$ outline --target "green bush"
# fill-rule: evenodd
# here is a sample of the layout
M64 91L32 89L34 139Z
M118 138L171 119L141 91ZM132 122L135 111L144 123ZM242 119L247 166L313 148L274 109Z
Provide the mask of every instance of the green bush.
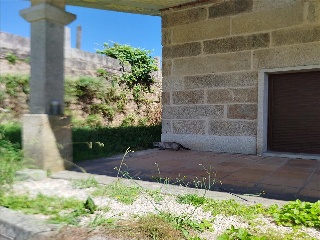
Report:
M320 200L314 203L306 202L297 200L284 205L279 209L276 204L270 208L269 211L277 223L286 226L301 226L312 227L320 229Z
M109 156L119 153L124 153L129 146L134 151L152 148L152 142L156 141L160 141L161 131L161 125L155 125L153 126L135 126L119 127L113 128L109 127L87 128L89 127L74 128L72 129L73 141L73 157L74 161L86 160ZM14 143L16 148L21 148L21 126L16 124L9 124L7 125L0 125L0 132L2 131L5 136L5 140Z
M2 138L10 142L15 145L15 148L20 149L21 149L22 145L21 133L22 135L21 125L17 123L14 123L10 124L0 124L0 135L2 132Z
M128 147L135 151L150 148L152 147L152 141L160 141L161 129L160 124L155 126L135 126L111 128L110 127L88 128L73 128L73 141L74 161L84 160L98 158L108 156L119 153L124 153Z

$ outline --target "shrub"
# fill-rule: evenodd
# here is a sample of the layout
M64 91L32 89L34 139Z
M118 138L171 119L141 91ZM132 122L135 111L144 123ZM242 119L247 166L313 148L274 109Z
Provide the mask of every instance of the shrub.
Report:
M20 149L19 148L18 144L14 144L7 140L5 137L3 129L0 129L0 195L4 194L5 189L12 184L15 178L15 174L17 170L19 170L23 167L24 163L22 153Z
M161 125L156 125L154 126L135 126L111 128L110 127L88 128L73 128L74 156L74 161L84 160L110 156L114 154L120 153L124 153L129 146L134 151L152 148L152 141L160 141L161 131ZM87 143L93 143L91 145Z
M74 161L86 160L109 156L119 153L124 153L129 146L134 151L152 148L152 142L156 141L160 141L161 131L161 125L154 125L152 126L135 126L111 128L112 127L100 127L96 128L84 127L72 128L73 142L73 157ZM11 141L17 149L21 149L21 126L17 124L9 124L7 125L0 125L0 129L4 134L4 139L7 141Z

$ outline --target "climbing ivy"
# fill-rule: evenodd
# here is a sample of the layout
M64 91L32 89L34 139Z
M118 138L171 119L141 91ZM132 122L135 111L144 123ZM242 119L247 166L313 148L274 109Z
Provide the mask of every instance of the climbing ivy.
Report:
M131 73L125 73L120 77L119 82L120 84L124 84L131 90L140 88L142 91L146 91L150 92L150 89L155 80L151 73L158 70L157 65L155 59L150 56L151 51L133 47L129 45L122 45L115 43L111 47L108 43L104 43L103 50L97 50L97 53L103 54L108 56L119 60L123 66L127 65L131 65Z

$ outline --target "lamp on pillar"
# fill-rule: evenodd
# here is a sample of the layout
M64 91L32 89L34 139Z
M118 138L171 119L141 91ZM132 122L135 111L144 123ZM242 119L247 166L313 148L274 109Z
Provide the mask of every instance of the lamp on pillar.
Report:
M29 107L31 113L24 116L23 127L23 147L26 157L34 159L39 167L53 171L57 171L65 169L67 161L72 161L72 141L70 125L70 117L63 116L64 110L64 27L77 17L73 14L69 13L64 10L65 4L65 0L32 0L32 7L20 11L20 15L26 20L31 23L31 61L30 100Z

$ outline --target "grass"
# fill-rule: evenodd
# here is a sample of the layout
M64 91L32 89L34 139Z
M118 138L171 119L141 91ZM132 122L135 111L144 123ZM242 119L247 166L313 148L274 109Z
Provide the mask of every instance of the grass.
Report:
M98 182L94 177L90 177L86 179L80 179L72 180L72 187L80 189L92 188L97 187L99 183Z
M126 204L132 204L139 196L141 192L141 191L140 187L136 186L126 186L121 183L117 181L114 183L109 185L101 186L94 191L92 192L92 196L104 196L112 198L119 201L120 202Z
M93 216L87 225L90 228L98 228L103 229L113 235L133 239L176 239L201 240L200 233L207 231L215 231L212 227L213 219L203 219L199 221L192 220L192 215L182 211L180 215L173 215L172 213L160 211L126 220L121 220L116 217L104 217L103 213L112 210L108 206L104 208L98 208L90 197L85 202L72 198L49 197L40 194L33 198L26 195L14 195L6 194L0 200L0 205L9 208L22 211L29 214L40 214L47 215L51 223L63 223L71 225L78 225L81 217L86 216ZM219 236L218 240L264 240L268 239L281 240L312 239L311 237L297 229L289 233L280 233L272 229L268 229L267 232L261 232L264 223L260 222L259 217L263 216L268 217L275 217L274 213L280 213L284 216L294 216L291 212L297 209L301 212L307 209L307 214L311 220L309 220L308 225L295 223L299 226L312 226L311 222L314 221L313 226L317 228L318 207L320 203L292 202L280 208L274 206L267 208L257 204L250 206L245 205L232 200L215 200L194 194L184 194L176 197L176 201L180 203L193 205L197 208L201 208L212 213L212 215L239 216L240 220L248 223L249 228L239 228L232 226ZM132 204L141 194L147 193L160 195L160 193L143 189L137 186L125 185L118 181L104 186L97 184L97 180L93 178L83 180L70 181L74 187L82 189L87 188L95 188L91 196L101 196L111 198L128 205ZM310 216L310 212L317 214L314 218ZM295 218L300 218L299 214ZM276 217L273 221L277 222Z
M78 217L89 213L84 207L84 203L74 198L66 198L46 196L41 194L37 195L35 198L31 198L29 195L25 195L5 194L0 199L0 204L1 206L15 210L19 210L27 214L40 214L45 215L50 217L49 221L53 223L64 223L74 225L78 225L79 221L78 222Z

